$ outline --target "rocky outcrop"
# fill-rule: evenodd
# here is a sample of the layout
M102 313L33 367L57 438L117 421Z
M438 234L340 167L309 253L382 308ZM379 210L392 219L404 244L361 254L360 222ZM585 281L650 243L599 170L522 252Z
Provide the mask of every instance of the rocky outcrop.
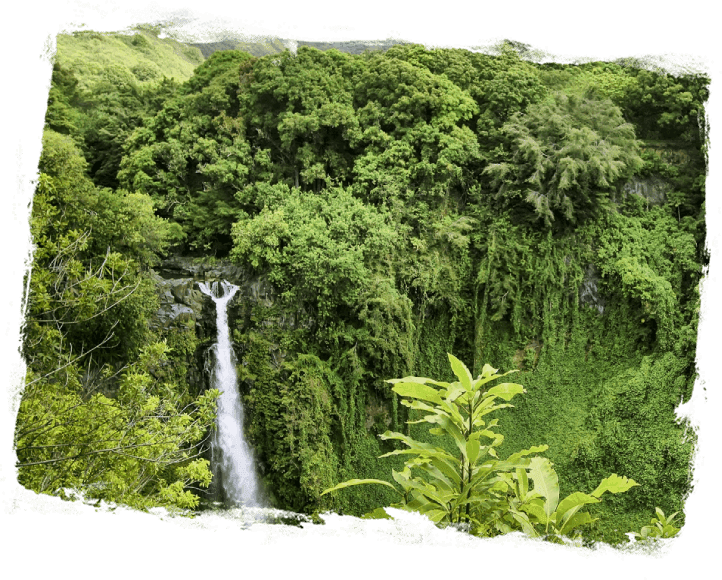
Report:
M171 257L150 273L157 285L160 303L156 316L150 323L152 329L164 331L191 331L197 339L206 345L198 350L188 362L189 366L188 384L198 393L206 388L207 341L216 335L216 309L212 299L200 291L198 283L225 280L240 287L228 305L228 321L231 328L243 332L252 324L256 330L270 337L275 334L275 329L307 327L314 325L314 319L301 309L294 312L276 308L276 295L273 286L264 278L252 274L228 261L206 260L184 257ZM270 365L277 370L282 365L287 353L271 338L268 355ZM244 347L241 343L233 346L241 362Z
M270 309L275 305L276 297L273 286L264 278L250 273L228 261L202 261L197 259L184 257L171 257L150 273L159 288L160 307L151 327L156 329L187 328L195 328L198 337L203 338L215 332L215 312L212 300L201 293L197 282L209 282L225 280L240 287L229 306L229 319L232 320L240 315L239 304ZM261 327L276 326L294 328L301 326L307 327L313 324L313 319L301 309L297 312L277 312L273 315L259 317L258 323Z
M195 328L202 316L204 298L195 285L195 281L191 278L174 278L166 279L152 271L151 275L159 288L160 306L155 318L150 324L151 328L166 330L172 328Z
M672 188L670 184L658 176L652 175L644 178L635 176L623 186L623 193L626 199L626 195L636 195L644 198L650 206L665 204L668 194Z
M241 287L233 302L243 299L269 307L273 304L273 289L265 280L249 275L247 271L227 261L201 261L193 258L181 257L173 257L166 260L151 274L159 289L160 307L151 327L164 330L172 328L195 328L198 336L202 338L215 331L215 316L212 301L199 290L197 283L225 280Z

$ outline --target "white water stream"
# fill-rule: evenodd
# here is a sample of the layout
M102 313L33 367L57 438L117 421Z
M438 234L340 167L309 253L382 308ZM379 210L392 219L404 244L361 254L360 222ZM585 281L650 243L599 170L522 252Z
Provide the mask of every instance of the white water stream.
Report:
M234 506L260 507L259 489L252 450L243 437L243 408L238 389L234 355L231 345L227 314L227 305L239 288L233 284L223 281L209 284L199 283L201 291L212 298L216 305L217 315L217 342L212 348L214 364L211 370L211 386L222 392L218 400L217 419L217 428L212 445L212 469L214 477L224 503Z

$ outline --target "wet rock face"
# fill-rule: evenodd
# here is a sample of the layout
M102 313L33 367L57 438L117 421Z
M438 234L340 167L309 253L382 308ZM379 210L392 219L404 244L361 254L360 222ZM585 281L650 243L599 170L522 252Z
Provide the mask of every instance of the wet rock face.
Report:
M151 275L157 284L160 301L160 306L155 317L150 323L151 329L167 331L192 331L197 339L204 341L216 336L216 308L212 299L201 292L198 283L225 280L240 287L227 306L228 321L231 328L246 329L251 322L252 312L255 318L254 325L262 332L272 334L276 328L310 327L316 322L302 308L295 312L279 311L274 307L277 301L273 286L264 278L252 275L245 270L227 261L203 262L195 258L173 257L163 262ZM207 345L197 351L189 371L189 384L202 390L207 373L205 369ZM287 354L275 343L269 351L269 364L276 368L280 367ZM234 345L238 356L242 353L243 345Z
M605 302L604 297L600 295L598 288L601 281L600 275L597 269L593 264L588 264L585 274L580 287L580 302L597 309L600 315L604 313Z
M233 264L229 261L216 261L212 262L199 260L195 258L178 256L174 256L163 261L157 269L157 271L161 277L170 279L175 278L190 278L196 281L203 281L207 282L224 279L234 284L239 285L248 278L247 272L241 268Z
M194 328L198 337L203 338L215 332L215 312L212 301L200 291L197 283L224 280L240 286L239 291L233 302L243 299L269 306L273 304L273 289L266 281L250 275L243 269L229 262L201 262L194 258L172 257L165 261L151 274L159 288L160 306L156 318L151 324L153 329Z
M624 185L623 190L624 195L636 195L645 199L649 205L655 206L664 204L667 199L667 195L672 189L670 184L658 176L652 175L644 178L640 177L634 177Z
M154 272L151 275L158 286L160 299L160 307L155 318L150 324L151 328L166 330L172 328L195 328L203 317L204 301L202 293L198 290L192 278L164 278Z

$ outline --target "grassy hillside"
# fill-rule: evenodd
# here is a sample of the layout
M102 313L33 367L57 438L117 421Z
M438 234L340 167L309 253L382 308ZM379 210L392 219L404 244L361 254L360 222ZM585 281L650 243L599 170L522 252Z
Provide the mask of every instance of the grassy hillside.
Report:
M72 69L75 73L81 90L89 90L99 81L115 77L121 80L147 84L160 81L164 76L182 82L190 78L195 68L203 62L204 58L200 50L169 38L159 39L154 28L140 27L131 34L113 33L105 34L89 31L77 31L69 35L63 34L57 37L57 61L65 68Z

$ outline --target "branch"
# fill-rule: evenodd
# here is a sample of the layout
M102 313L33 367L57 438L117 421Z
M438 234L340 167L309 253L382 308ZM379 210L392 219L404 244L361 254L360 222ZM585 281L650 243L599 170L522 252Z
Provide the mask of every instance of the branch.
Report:
M25 389L39 381L73 364L81 358L89 354L106 343L114 336L113 329L118 325L119 321L116 321L112 326L108 334L103 340L103 341L86 352L83 352L79 355L62 366L44 375L33 380L25 385Z

